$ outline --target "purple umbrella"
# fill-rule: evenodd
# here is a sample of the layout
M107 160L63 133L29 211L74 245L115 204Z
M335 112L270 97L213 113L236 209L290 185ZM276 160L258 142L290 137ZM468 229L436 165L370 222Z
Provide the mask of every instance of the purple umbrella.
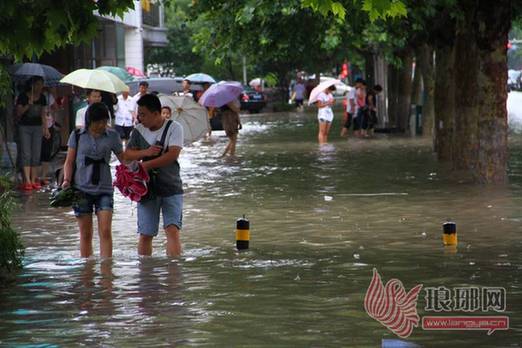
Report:
M221 81L217 83L210 86L202 95L199 100L200 104L207 107L220 107L232 101L236 100L243 90L243 86L239 82L233 81Z

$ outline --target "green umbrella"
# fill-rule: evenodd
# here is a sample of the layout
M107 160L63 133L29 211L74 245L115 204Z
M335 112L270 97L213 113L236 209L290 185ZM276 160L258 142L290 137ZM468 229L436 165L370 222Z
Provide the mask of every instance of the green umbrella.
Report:
M101 66L95 69L97 69L106 71L115 75L121 80L125 83L136 80L135 79L135 78L123 68L122 68L115 66Z

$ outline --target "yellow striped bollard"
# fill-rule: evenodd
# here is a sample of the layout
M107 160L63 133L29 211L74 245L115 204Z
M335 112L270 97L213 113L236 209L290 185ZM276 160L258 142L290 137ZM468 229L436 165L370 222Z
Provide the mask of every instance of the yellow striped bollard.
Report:
M236 246L237 250L245 250L249 248L250 233L249 226L250 226L249 222L250 221L245 218L244 214L243 217L237 220L236 223Z

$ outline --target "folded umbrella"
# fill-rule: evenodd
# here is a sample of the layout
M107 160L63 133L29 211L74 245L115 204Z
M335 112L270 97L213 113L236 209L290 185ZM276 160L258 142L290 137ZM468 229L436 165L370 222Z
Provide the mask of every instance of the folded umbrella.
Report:
M116 94L125 91L129 91L129 88L123 81L113 74L103 70L91 69L79 69L72 72L61 79L60 82L69 84L83 88L100 90Z
M243 86L239 82L233 81L221 81L217 83L212 85L203 93L198 102L202 105L208 107L220 107L228 103L237 99L243 90Z
M83 193L70 186L64 189L60 188L53 191L49 199L51 207L69 207L78 202L84 197Z
M171 119L180 123L183 127L184 141L185 144L189 144L205 136L210 129L207 109L195 102L192 97L180 96L158 95L162 106L169 106L172 111Z
M129 165L121 164L116 167L115 181L113 182L113 186L117 188L121 192L123 196L130 198L133 201L140 201L141 198L146 195L148 191L147 187L147 183L149 180L149 175L140 162L131 162Z

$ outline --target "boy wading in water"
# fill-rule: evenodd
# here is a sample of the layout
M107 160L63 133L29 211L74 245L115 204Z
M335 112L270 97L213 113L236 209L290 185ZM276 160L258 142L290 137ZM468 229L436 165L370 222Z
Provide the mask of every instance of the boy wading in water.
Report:
M149 194L138 202L138 231L139 235L138 250L138 255L152 255L152 240L158 234L160 210L163 216L163 224L167 238L167 255L175 257L181 255L181 246L179 234L182 224L183 192L178 159L183 143L183 130L181 125L174 121L165 119L161 114L162 107L158 97L151 94L143 95L137 102L138 108L138 117L141 123L136 126L132 133L125 152L125 160L141 160L144 167L152 178L149 184Z
M81 257L90 257L93 253L92 241L93 235L93 221L92 217L93 209L97 216L100 245L100 257L105 258L112 257L112 234L111 229L113 205L113 189L111 173L109 164L112 152L116 155L119 160L123 162L123 149L119 134L106 126L109 119L109 111L103 103L98 102L90 105L85 114L85 127L72 132L69 138L67 155L64 168L64 180L61 188L68 188L71 184L84 195L78 203L73 204L74 212L80 229L80 251Z

